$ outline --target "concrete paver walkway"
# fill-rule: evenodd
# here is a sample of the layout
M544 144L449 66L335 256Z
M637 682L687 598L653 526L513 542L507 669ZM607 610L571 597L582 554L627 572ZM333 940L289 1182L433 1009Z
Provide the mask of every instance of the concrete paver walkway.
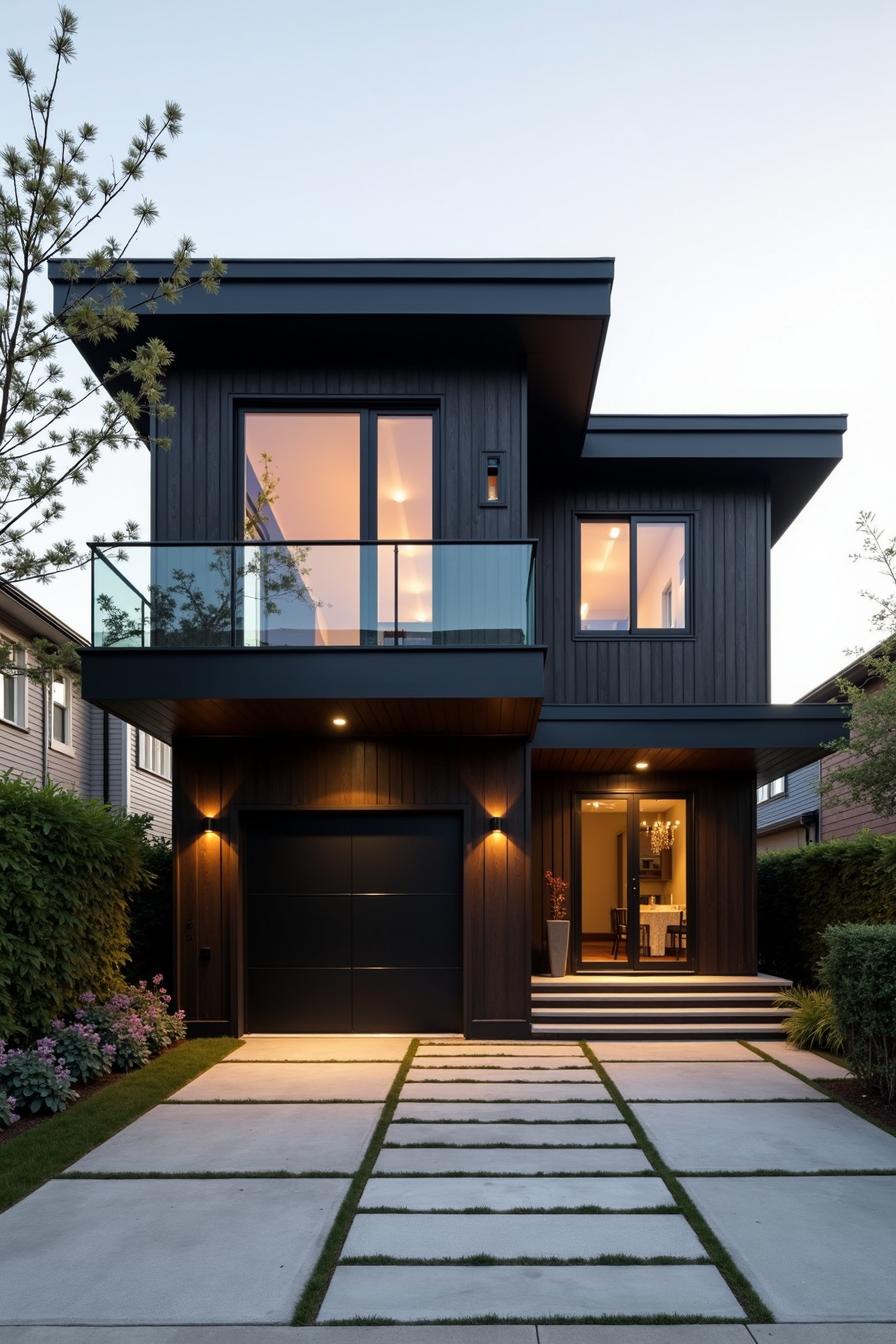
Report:
M843 1075L838 1065L780 1044L720 1042L599 1042L593 1047L619 1093L605 1087L587 1054L576 1044L421 1040L317 1315L320 1325L294 1329L287 1324L372 1137L409 1038L252 1037L231 1056L76 1164L72 1178L54 1180L0 1217L0 1344L254 1344L317 1341L337 1344L439 1344L885 1344L896 1338L896 1139L826 1098L807 1080ZM676 1201L682 1186L779 1323L754 1325ZM691 1324L562 1324L563 1318L646 1317L684 1315ZM473 1322L485 1315L527 1321L559 1318L556 1324L427 1324L444 1319ZM635 1139L640 1124L659 1156L657 1170ZM333 1324L384 1317L402 1326Z

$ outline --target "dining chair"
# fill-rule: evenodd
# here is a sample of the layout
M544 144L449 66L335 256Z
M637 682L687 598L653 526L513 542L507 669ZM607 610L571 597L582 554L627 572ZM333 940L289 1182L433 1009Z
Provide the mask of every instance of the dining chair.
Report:
M675 959L679 961L682 951L687 949L687 931L686 912L683 908L679 914L679 920L677 924L669 924L666 928L665 951L667 955L670 951L674 951Z

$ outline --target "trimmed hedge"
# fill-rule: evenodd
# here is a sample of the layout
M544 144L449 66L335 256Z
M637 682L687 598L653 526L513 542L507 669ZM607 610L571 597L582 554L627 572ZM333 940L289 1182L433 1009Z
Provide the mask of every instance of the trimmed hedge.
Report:
M827 950L820 967L821 981L831 996L835 1021L843 1037L846 1057L854 1073L864 1085L881 1093L889 1103L896 1099L896 924L882 926L862 925L835 925L825 932Z
M758 858L758 939L760 971L788 977L803 986L818 984L818 964L825 951L824 932L828 926L845 922L880 924L896 921L896 837L877 836L865 831L853 839L824 842L799 849L768 853Z
M55 1016L73 1015L85 990L105 998L119 988L128 950L127 895L148 877L142 859L144 820L111 810L98 801L83 799L52 784L40 787L7 775L0 777L0 1038L13 1039L40 1034Z

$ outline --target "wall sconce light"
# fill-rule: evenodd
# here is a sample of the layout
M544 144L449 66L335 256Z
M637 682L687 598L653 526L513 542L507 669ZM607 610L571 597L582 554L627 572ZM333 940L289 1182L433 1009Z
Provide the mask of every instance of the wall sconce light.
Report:
M491 834L502 835L505 833L505 820L503 816L492 816L490 819L489 827Z
M635 762L635 769L641 771L646 771L649 767L649 763L646 761L640 760Z
M216 833L220 830L221 826L220 818L213 816L207 816L204 819L203 828L204 834L212 834Z

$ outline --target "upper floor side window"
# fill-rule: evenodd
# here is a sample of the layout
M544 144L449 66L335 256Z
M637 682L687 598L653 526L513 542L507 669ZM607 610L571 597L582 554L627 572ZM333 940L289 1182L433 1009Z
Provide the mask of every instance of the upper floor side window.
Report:
M7 659L0 677L2 684L2 703L0 703L0 717L6 722L21 728L26 728L27 701L26 654L24 647L14 645L7 645Z
M434 536L436 520L436 414L429 410L336 409L292 409L246 410L243 418L245 539L259 541L291 541L428 540Z
M171 753L170 745L141 730L137 730L137 764L140 769L158 776L166 780L171 780L172 776Z
M757 788L757 804L763 803L775 798L786 796L787 790L787 777L783 776L772 781Z
M58 673L53 676L50 701L50 742L53 747L70 752L73 750L72 712L73 692L72 678L64 673Z
M689 633L691 620L689 586L690 544L691 523L688 517L664 515L631 516L578 516L578 610L577 633L582 636L671 633Z

